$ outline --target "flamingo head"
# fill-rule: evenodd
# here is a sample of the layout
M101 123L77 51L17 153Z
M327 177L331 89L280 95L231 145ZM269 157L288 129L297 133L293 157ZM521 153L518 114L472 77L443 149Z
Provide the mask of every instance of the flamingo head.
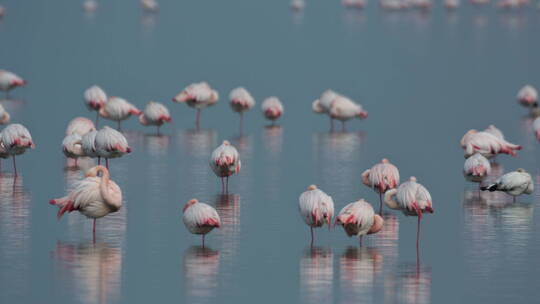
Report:
M196 199L192 199L188 201L185 205L183 209L183 212L185 212L188 208L197 203L198 203L198 200Z
M381 163L386 164L390 163L389 162L389 160L385 158L383 159L382 159Z

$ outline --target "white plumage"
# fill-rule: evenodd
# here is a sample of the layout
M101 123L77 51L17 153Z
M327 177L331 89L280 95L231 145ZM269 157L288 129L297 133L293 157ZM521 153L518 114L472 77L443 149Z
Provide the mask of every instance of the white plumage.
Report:
M504 136L503 132L497 128L493 125L490 125L483 131L489 133L502 140L506 139L504 137Z
M100 87L96 85L94 85L84 91L84 99L85 103L89 110L95 111L99 111L104 105L107 101L108 97L104 90Z
M323 191L319 189L314 185L310 185L307 190L300 195L299 200L299 211L302 218L306 224L312 228L315 227L321 227L326 223L330 229L334 213L334 203L332 198Z
M62 143L62 148L63 152L66 157L76 159L85 155L84 154L82 147L82 136L76 133L72 133L74 134L67 135L64 139Z
M202 235L202 244L204 248L204 236L215 228L219 228L221 225L221 221L216 209L207 204L200 202L196 199L192 199L186 203L183 209L183 221L185 226L191 233L195 234Z
M191 84L173 98L173 101L179 103L186 102L188 106L198 109L202 109L215 104L219 100L219 96L218 92L212 89L208 83L204 82L200 82Z
M363 9L367 4L367 0L342 0L342 5L345 7L352 8Z
M84 11L88 13L92 13L96 11L98 7L98 3L94 0L85 0L83 3L83 7Z
M262 111L266 119L270 120L273 122L283 115L284 111L284 110L283 106L280 100L276 97L270 97L266 99L265 99L261 105Z
M7 124L10 122L10 115L4 108L0 103L0 125Z
M105 128L100 129L97 133L95 137L95 147L97 155L107 159L120 157L132 151L128 144L127 140L122 133L107 126L103 127Z
M1 70L0 68L0 91L8 92L13 89L17 87L26 85L26 81L14 73L6 70Z
M144 11L149 12L157 12L159 9L159 5L157 1L155 0L141 0L140 2L142 7Z
M485 131L483 133L473 129L467 132L461 139L460 143L465 152L465 157L469 157L476 153L481 153L485 158L490 158L498 154L508 154L514 156L516 155L516 151L521 149L521 146L513 144L492 134Z
M7 153L12 156L17 155L23 154L27 149L35 147L30 133L27 128L20 124L9 124L0 134L0 140L4 145Z
M96 130L94 123L90 120L84 117L77 117L72 120L69 123L65 133L66 135L77 134L81 136L81 137L87 133Z
M424 186L417 182L416 177L410 177L409 181L403 183L396 189L391 189L385 193L385 202L388 207L392 209L401 210L406 215L420 215L426 212L433 213L432 200L430 193Z
M255 100L251 94L243 87L239 87L232 90L229 95L231 109L235 112L240 113L250 110L256 104Z
M92 130L94 131L89 132L82 136L81 144L84 155L85 156L93 158L98 157L95 144L95 139L98 132L97 130Z
M534 183L532 179L530 174L523 169L520 168L515 171L507 173L498 179L495 183L485 187L480 188L483 190L487 190L491 192L496 191L500 191L505 192L510 195L515 197L524 194L532 194L534 191Z
M227 177L240 172L241 167L241 163L238 151L235 147L225 140L222 144L214 150L211 156L210 162L210 166L214 173L219 177Z
M332 118L337 119L341 121L346 121L350 119L355 118L365 119L368 115L367 111L363 110L363 107L350 99L344 96L339 96L334 99L331 106L329 113Z
M143 112L139 117L139 121L142 125L149 126L158 126L158 134L159 132L159 127L166 122L171 122L172 119L170 115L169 111L166 106L158 102L150 101L145 108Z
M460 0L444 0L444 6L448 9L455 9L459 7L460 5Z
M388 159L383 159L381 162L375 165L371 168L363 172L361 176L362 178L362 182L367 186L373 189L377 193L379 193L380 204L379 209L379 214L382 214L383 208L383 203L382 194L389 189L393 189L397 187L399 183L400 177L398 168L394 165L390 163Z
M540 140L540 117L537 117L533 122L533 129L535 133L537 139Z
M490 163L487 158L486 158L479 153L477 153L466 159L464 164L463 173L466 179L470 181L480 183L489 175L491 171L491 167Z
M99 112L101 116L110 120L117 121L118 123L118 128L120 128L120 121L128 119L132 115L139 116L142 112L133 105L124 99L119 97L111 97L100 110Z
M324 91L320 97L319 99L315 100L312 104L312 108L314 112L321 114L325 114L329 113L331 105L335 98L339 96L339 94L332 90L328 89L329 90Z
M361 199L355 202L350 203L341 210L336 218L336 224L341 225L348 236L362 236L379 232L382 228L384 220L375 213L371 205L363 199Z
M528 108L537 107L538 105L538 93L536 89L532 86L530 85L526 85L518 91L517 98L518 102L523 106Z

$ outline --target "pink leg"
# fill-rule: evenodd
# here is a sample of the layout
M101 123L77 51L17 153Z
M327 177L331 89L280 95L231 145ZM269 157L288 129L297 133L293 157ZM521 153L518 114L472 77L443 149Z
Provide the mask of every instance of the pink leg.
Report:
M227 176L226 179L226 185L225 189L227 190L224 192L228 194L229 190L228 191L229 180L229 176Z
M95 127L98 128L99 118L99 110L97 111L96 112Z
M205 236L203 233L202 238L202 248L205 248Z
M157 136L160 136L160 126L157 126Z
M363 236L360 236L359 239L359 246L362 247L363 245Z
M419 248L420 234L420 227L422 216L418 216L417 231L417 243L416 241L417 252L419 252Z
M105 159L106 163L106 168L109 169L109 159L107 158Z
M222 193L225 193L225 186L224 177L221 177L222 191Z
M95 244L96 236L96 219L94 219L93 222L93 241Z
M17 171L16 160L14 154L12 157L13 160L14 174L16 176L18 175Z
M98 157L98 165L101 165L101 157Z
M383 210L383 201L382 194L383 196L382 192L380 193L379 194L380 202L379 215L382 216Z
M242 135L243 131L243 112L240 112L240 136Z
M313 247L314 241L314 234L313 227L310 227L311 231L311 247Z

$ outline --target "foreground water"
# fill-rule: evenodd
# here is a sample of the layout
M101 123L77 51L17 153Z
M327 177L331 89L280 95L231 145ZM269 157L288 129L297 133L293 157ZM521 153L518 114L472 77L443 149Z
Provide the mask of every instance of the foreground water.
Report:
M310 3L302 14L292 15L286 1L162 1L159 15L142 15L136 1L103 2L95 15L85 15L77 1L7 1L8 15L0 23L0 66L28 78L30 84L2 102L14 120L28 126L38 147L20 158L21 177L13 178L9 162L3 163L0 178L0 303L73 303L224 302L381 303L531 303L537 299L540 282L537 258L540 254L538 195L520 197L515 205L504 195L478 195L475 186L466 183L460 173L464 159L457 142L466 130L496 124L510 140L525 146L517 158L499 156L497 174L523 166L539 181L538 145L531 131L531 121L514 101L515 92L527 82L540 87L538 30L540 23L536 10L499 12L491 8L464 7L450 15L437 6L432 13L382 13L373 2L367 11L346 11L336 2ZM124 191L125 207L115 215L99 220L96 244L92 242L90 221L75 213L58 221L48 199L62 195L84 171L67 168L59 147L67 121L76 116L91 116L82 105L82 90L97 82L112 95L123 96L141 108L150 100L165 102L172 112L175 123L162 129L165 135L157 138L133 119L124 126L133 154L112 162L112 176ZM315 247L309 248L309 231L297 214L297 198L313 182L333 196L338 209L362 196L376 206L378 196L360 183L360 173L385 156L399 166L403 179L413 175L433 193L435 214L427 216L423 224L420 263L416 262L415 239L416 220L397 213L385 214L385 231L369 238L363 248L339 230L317 229ZM326 88L333 88L361 102L370 113L368 120L351 122L347 132L328 132L328 119L311 113L311 102ZM267 128L258 109L246 115L244 136L239 136L238 119L225 102L229 90L241 84L250 90L259 103L271 94L282 98L286 113L277 128ZM181 207L193 197L217 207L224 227L208 236L206 249L199 248L200 238L188 234L181 221ZM217 106L202 113L202 130L193 130L195 111L168 101L186 84L207 79L223 96ZM207 165L211 151L226 138L239 148L244 170L231 180L231 195L220 195L220 184Z

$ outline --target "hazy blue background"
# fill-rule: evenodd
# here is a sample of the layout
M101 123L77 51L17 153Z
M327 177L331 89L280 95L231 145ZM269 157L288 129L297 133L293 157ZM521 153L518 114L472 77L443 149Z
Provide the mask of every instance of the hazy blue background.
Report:
M530 303L538 300L540 241L538 196L519 197L517 205L507 206L500 195L475 198L474 185L467 184L462 177L463 153L458 143L465 130L496 124L510 140L525 146L517 158L499 156L500 172L525 167L539 182L538 145L531 130L532 121L515 102L515 92L527 82L539 87L540 21L536 9L506 12L466 5L450 15L437 4L429 15L415 11L384 13L373 0L366 11L344 10L338 1L308 1L304 13L293 15L286 0L160 1L161 11L155 16L142 14L138 1L102 1L95 15L84 14L80 1L2 1L8 13L0 23L0 68L15 71L30 82L27 87L13 91L13 100L2 102L15 122L23 123L31 131L38 148L19 158L20 177L14 182L9 161L3 163L0 189L0 303L135 303L162 302L290 303L348 303L371 302L398 303ZM60 146L66 125L75 116L93 117L82 104L82 91L93 84L99 84L111 95L122 96L141 108L150 100L163 101L172 112L174 123L161 129L168 136L156 138L133 118L124 125L133 154L112 162L112 177L122 187L126 206L117 214L98 221L97 244L91 244L91 222L75 212L57 222L56 211L47 201L62 194L83 172L67 170ZM309 250L309 231L297 214L297 197L312 182L334 197L337 210L362 196L377 206L377 195L360 183L360 173L385 156L399 167L403 181L413 174L433 193L435 214L424 217L421 264L417 270L414 241L417 220L399 214L387 215L385 232L371 237L362 250L340 230L317 229L316 249ZM349 133L328 133L328 119L311 113L311 102L327 87L337 90L364 104L370 118L349 123ZM193 196L218 207L224 226L207 237L208 251L199 249L200 239L188 233L181 222L181 207ZM211 152L224 139L230 139L240 150L244 170L231 180L231 196L219 196L220 184L206 164ZM223 96L217 106L202 112L202 131L193 131L195 111L169 101L187 84L207 79ZM238 117L227 106L228 91L242 84L257 98L257 107L245 117L246 136L238 138ZM259 107L264 97L276 95L286 106L280 129L266 129Z

